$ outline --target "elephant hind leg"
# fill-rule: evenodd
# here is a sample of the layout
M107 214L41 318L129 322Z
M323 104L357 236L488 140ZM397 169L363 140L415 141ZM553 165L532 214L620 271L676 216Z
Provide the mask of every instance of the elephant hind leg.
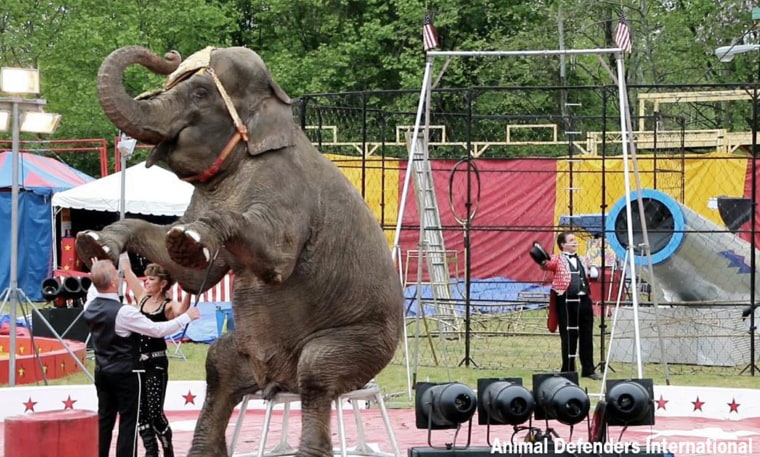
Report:
M200 415L197 422L189 457L227 457L225 433L235 406L240 403L244 395L256 392L259 388L249 368L250 364L245 361L247 357L237 352L234 342L234 332L229 332L215 341L209 349L206 361L206 381L207 385L206 396Z
M361 388L377 374L391 359L395 350L396 342L393 335L384 333L374 326L356 326L329 330L314 338L305 346L298 363L298 382L302 405L302 431L299 456L332 456L332 445L330 429L330 417L332 401L344 393Z

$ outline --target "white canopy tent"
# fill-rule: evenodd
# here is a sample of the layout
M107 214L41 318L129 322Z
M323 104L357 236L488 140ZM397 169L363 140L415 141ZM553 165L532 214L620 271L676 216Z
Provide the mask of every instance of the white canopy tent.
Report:
M158 166L146 168L144 161L126 169L125 180L125 205L127 213L154 215L181 216L187 208L194 189L192 185L180 180L173 173ZM58 209L62 208L81 209L96 211L119 212L121 199L121 171L80 186L55 194L52 199L52 206Z
M124 200L126 213L165 216L179 216L183 215L189 203L194 189L192 185L180 180L175 174L158 166L147 168L144 161L125 169L125 183ZM52 195L53 219L64 208L117 213L121 211L122 186L122 171ZM53 225L53 239L55 244L57 238L55 219ZM54 265L57 265L57 255L54 249Z

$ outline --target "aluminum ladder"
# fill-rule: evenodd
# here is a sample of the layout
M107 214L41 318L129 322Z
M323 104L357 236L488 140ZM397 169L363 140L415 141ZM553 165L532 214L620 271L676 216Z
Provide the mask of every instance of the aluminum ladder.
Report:
M420 247L420 257L425 257L434 302L440 321L452 326L455 331L457 327L457 317L452 299L450 284L450 275L440 218L439 210L427 146L422 135L418 135L415 150L412 156L412 132L406 132L406 139L407 147L410 152L413 181L424 241ZM418 278L418 287L422 282L422 278Z

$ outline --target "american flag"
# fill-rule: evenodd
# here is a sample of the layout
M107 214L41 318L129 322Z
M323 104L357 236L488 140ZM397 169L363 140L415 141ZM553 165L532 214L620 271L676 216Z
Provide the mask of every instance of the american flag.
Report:
M624 15L621 13L618 25L615 32L614 40L617 46L623 50L624 52L629 53L632 51L632 44L629 27L626 20Z
M426 13L424 17L423 24L423 43L424 51L426 52L439 46L438 36L434 26L432 22L432 18L430 13Z

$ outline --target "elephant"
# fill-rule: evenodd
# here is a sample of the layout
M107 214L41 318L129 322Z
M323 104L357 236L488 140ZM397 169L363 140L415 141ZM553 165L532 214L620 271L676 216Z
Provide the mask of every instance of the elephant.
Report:
M186 292L199 293L213 286L230 271L233 276L232 309L236 325L234 342L217 351L207 374L209 384L218 383L201 408L189 456L226 457L225 430L234 404L247 392L260 390L268 400L283 390L301 395L302 427L297 456L332 456L330 425L331 404L339 395L361 388L389 363L395 353L403 326L403 292L387 239L367 204L338 168L312 145L293 118L290 98L274 80L259 54L245 47L205 48L183 61L177 52L167 53L163 58L143 47L129 46L117 49L104 59L98 74L98 95L105 114L116 127L135 139L153 146L145 163L149 167L160 163L195 188L185 213L174 224L160 225L129 217L97 231L81 231L76 238L76 254L89 266L91 258L107 258L116 262L121 252L133 252L164 266ZM163 88L133 98L124 87L124 71L135 63L168 78ZM252 374L250 383L219 375L218 366L244 366Z

